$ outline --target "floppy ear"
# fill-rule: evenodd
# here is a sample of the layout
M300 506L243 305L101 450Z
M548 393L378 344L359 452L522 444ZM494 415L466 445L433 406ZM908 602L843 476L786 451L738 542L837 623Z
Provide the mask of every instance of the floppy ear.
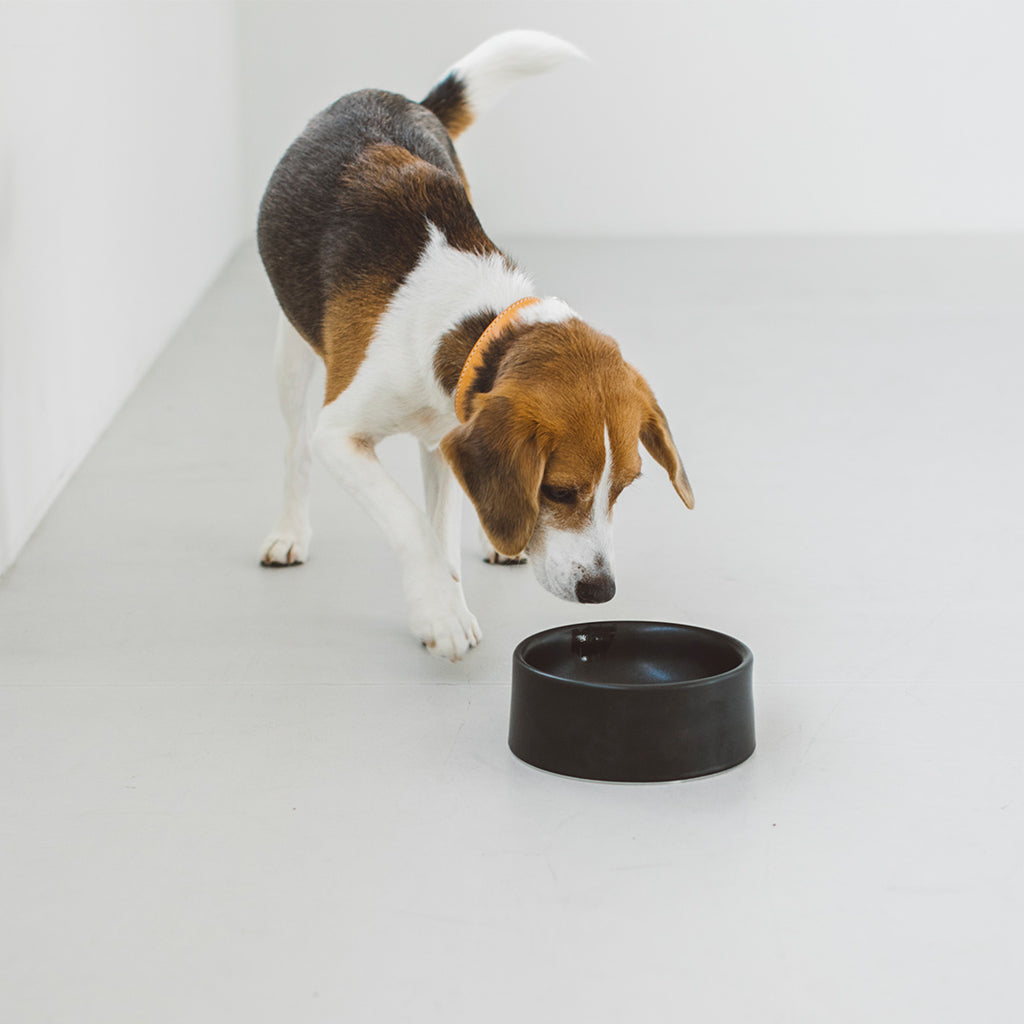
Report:
M649 453L667 472L674 488L688 509L694 509L694 499L692 490L665 416L646 381L638 374L638 381L643 397L643 414L640 433L640 440Z
M483 529L498 553L510 557L518 556L525 548L535 530L539 513L539 491L544 468L544 461L539 444L533 434L516 428L509 400L502 396L477 397L477 409L469 421L449 432L441 441L441 449L454 474L477 510Z

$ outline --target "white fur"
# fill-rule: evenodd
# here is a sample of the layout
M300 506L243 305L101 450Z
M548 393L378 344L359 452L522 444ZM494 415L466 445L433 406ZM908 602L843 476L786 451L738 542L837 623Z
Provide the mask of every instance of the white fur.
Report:
M321 459L384 532L401 562L403 587L408 608L411 632L433 653L453 661L479 642L481 635L478 623L466 605L458 572L449 562L441 537L447 535L447 524L431 521L380 464L372 445L338 428L337 400L322 412L314 439L314 447ZM442 503L436 507L450 512L458 503Z
M413 433L429 448L436 448L443 436L457 424L452 401L435 378L433 362L440 338L461 320L484 309L503 309L533 291L532 281L523 272L508 267L500 256L467 253L449 246L441 230L430 223L428 243L417 264L392 299L373 336L367 355L349 386L324 412L337 429L375 441L396 433Z
M520 79L551 70L571 58L583 58L582 52L572 44L547 33L525 30L514 30L491 37L456 63L448 72L456 74L466 88L468 104L475 117L489 107Z
M527 547L527 553L538 580L551 593L570 601L577 601L577 585L585 579L604 578L612 580L614 576L614 560L610 506L610 494L613 463L607 424L605 430L605 462L594 497L590 518L585 528L579 531L560 529L553 526L550 516L543 514L533 537Z
M279 524L263 544L263 560L269 564L289 564L307 559L310 536L308 511L310 455L312 449L384 532L400 560L411 631L435 654L455 661L482 638L479 626L466 604L460 580L460 489L437 447L444 435L458 424L451 399L435 378L433 359L442 336L462 319L484 310L501 310L534 291L530 278L497 255L472 254L451 247L439 227L430 223L428 242L417 264L394 295L373 336L364 359L348 388L316 414L324 389L323 363L282 316L275 359L279 394L289 430L284 507ZM605 429L605 464L588 527L581 532L559 531L541 521L529 550L540 582L553 593L574 601L576 584L586 577L612 574L609 502L612 457ZM395 433L410 433L419 438L427 512L413 502L381 465L374 450L378 441ZM576 314L560 299L548 298L522 311L521 322L562 322Z
M515 323L525 325L540 323L555 323L564 322L578 316L565 302L557 298L549 297L543 299L538 303L526 307L519 312Z
M432 361L441 337L463 318L485 309L503 309L533 291L532 281L520 271L509 267L501 257L467 253L450 247L440 229L430 224L429 241L416 266L397 291L375 331L364 360L349 386L320 412L312 442L319 457L381 527L400 560L411 629L434 654L454 660L480 641L480 627L466 605L459 576L459 519L461 508L458 485L437 449L442 437L458 423L451 400L436 380ZM307 361L321 362L288 325L277 369L282 402L293 438L289 450L298 449L297 470L289 469L285 508L280 525L263 549L276 557L298 542L304 558L308 544L308 458L309 434L300 395L315 403L316 390L303 375ZM419 508L380 465L373 448L379 440L394 433L413 433L421 442L427 513ZM556 299L547 309L551 317L564 314Z

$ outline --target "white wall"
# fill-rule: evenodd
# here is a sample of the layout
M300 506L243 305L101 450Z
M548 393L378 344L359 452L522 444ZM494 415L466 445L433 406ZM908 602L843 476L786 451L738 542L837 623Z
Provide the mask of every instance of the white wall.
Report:
M346 91L374 84L421 98L446 66L493 32L513 27L545 28L578 43L594 60L520 86L459 143L482 219L491 234L668 235L696 233L1024 231L1024 135L1018 128L1024 84L1024 5L1014 0L439 0L347 2L291 0L0 1L0 572L8 566L54 497L241 238L252 231L258 199L275 162L308 117Z
M55 496L242 237L236 4L138 1L114 3L0 2L0 572L9 565Z
M1024 229L1024 134L1019 129L1024 82L1024 5L1017 0L685 0L657 4L642 0L482 2L440 0L358 3L255 2L242 6L242 59L250 216L276 159L310 115L346 91L367 86L385 87L420 99L443 69L490 33L512 27L546 28L579 44L594 60L522 86L459 141L478 209L492 236L514 233L613 234L1004 231Z

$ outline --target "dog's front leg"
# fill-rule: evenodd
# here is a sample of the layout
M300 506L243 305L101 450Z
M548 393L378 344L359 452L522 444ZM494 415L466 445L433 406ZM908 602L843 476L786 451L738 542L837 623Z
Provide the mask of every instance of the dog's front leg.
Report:
M461 506L462 490L439 449L430 449L421 443L420 447L422 472L427 514L455 575L461 577Z
M479 642L481 635L478 623L467 607L458 573L449 565L449 559L431 522L380 464L372 441L351 433L322 416L314 438L314 449L322 460L382 529L401 563L403 584L412 632L432 653L454 661Z

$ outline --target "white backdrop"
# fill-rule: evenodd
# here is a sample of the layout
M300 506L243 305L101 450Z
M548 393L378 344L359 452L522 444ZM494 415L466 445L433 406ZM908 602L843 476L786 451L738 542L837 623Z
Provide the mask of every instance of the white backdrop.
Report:
M459 142L484 226L493 234L666 235L693 233L956 232L1024 230L1024 134L1018 129L1024 85L1024 5L1017 0L645 0L482 2L431 0L373 3L244 2L240 29L250 216L275 161L309 116L346 91L373 85L421 98L444 69L492 32L515 27L546 29L577 43L593 60L522 84Z
M47 0L13 3L0 0L0 572L10 564L61 488L242 237L237 9L231 3L57 3ZM88 538L98 561L116 538Z
M547 29L580 45L592 59L523 84L459 141L481 219L496 241L512 235L635 236L701 234L1024 231L1024 135L1019 128L1024 82L1024 6L1017 0L493 0L314 2L307 0L0 0L0 571L7 567L54 497L230 253L253 229L258 200L273 165L309 116L348 90L375 85L421 98L447 66L493 32L516 27Z

